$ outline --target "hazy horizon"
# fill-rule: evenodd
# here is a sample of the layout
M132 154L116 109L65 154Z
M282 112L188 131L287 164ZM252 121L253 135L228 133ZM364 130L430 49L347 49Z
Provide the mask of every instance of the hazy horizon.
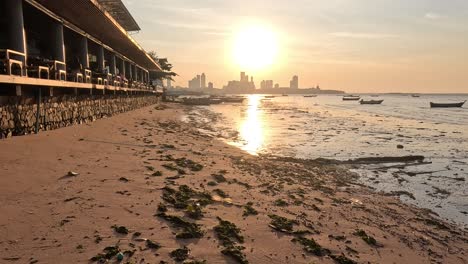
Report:
M187 81L203 71L207 76L207 81L212 81L220 89L230 80L238 80L240 70L254 76L258 88L262 79L272 79L283 87L289 86L289 81L293 75L298 75L301 89L318 85L325 89L335 89L358 93L370 92L381 93L396 92L419 93L466 93L468 82L468 46L468 1L454 0L448 4L437 0L394 1L384 0L368 1L364 0L288 1L243 0L234 2L209 0L192 1L184 0L169 1L123 0L143 30L133 36L147 51L155 50L159 56L168 58L179 75L174 85L187 86ZM264 47L266 53L254 62L241 58L239 54L256 56L255 50L248 52L246 37L253 37L251 43L259 49ZM256 69L249 71L248 67L241 67L239 61ZM260 26L266 30L261 31L249 30ZM244 44L237 43L240 35Z

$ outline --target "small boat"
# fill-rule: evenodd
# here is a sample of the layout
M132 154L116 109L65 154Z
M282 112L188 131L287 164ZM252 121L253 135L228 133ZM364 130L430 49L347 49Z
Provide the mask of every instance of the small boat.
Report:
M361 99L359 96L343 96L342 100L345 101L357 101Z
M419 95L414 94L410 96L413 96L411 97L417 98L421 96Z
M379 95L371 95L371 97L379 97Z
M183 104L188 105L194 105L205 106L213 104L218 104L222 103L222 101L221 99L209 98L184 98L182 102Z
M275 96L265 96L265 98L270 99L277 97Z
M308 98L317 97L317 95L304 95L304 98Z
M288 94L282 94L282 96L288 96Z
M436 103L430 102L431 109L432 108L459 108L463 107L463 106L466 102L465 100L464 102L454 103Z
M225 98L220 98L222 102L227 103L241 103L246 99L242 97L223 97Z
M365 105L363 104L368 105L377 105L382 104L384 100L360 100L360 104Z

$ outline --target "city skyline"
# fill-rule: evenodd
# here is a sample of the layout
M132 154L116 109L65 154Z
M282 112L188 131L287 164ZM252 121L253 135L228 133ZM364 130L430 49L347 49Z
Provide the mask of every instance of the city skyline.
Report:
M314 2L298 0L291 4L279 1L267 2L262 0L227 2L216 2L205 0L194 2L185 0L175 1L124 0L130 11L139 14L138 22L144 30L132 36L150 50L153 46L159 56L168 57L179 75L175 80L175 85L182 85L192 78L194 69L202 69L210 75L213 82L220 84L224 83L240 71L248 70L261 81L274 75L277 82L286 84L294 74L301 76L301 87L312 87L319 83L324 87L352 92L410 92L457 93L466 92L468 60L468 49L465 44L468 40L468 2L457 0L448 3L434 0L396 1L379 0L374 2L337 0ZM270 28L278 40L278 55L273 65L260 70L253 71L241 67L235 63L231 56L233 39L242 27L255 24ZM157 21L152 18L156 12L162 19ZM245 4L251 8L245 9Z

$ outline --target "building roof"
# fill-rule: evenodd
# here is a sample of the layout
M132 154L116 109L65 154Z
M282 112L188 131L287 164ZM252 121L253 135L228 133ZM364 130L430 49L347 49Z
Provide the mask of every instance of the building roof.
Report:
M141 29L133 17L125 6L121 0L97 0L102 7L127 31L137 31L141 30Z
M64 24L68 26L72 25L84 31L82 34L89 35L95 38L136 63L148 70L160 71L161 69L158 63L153 60L147 53L129 34L116 20L113 16L106 11L104 7L99 4L98 0L74 0L73 3L70 1L44 0L25 0L30 3L38 3L58 16L61 20L65 19Z

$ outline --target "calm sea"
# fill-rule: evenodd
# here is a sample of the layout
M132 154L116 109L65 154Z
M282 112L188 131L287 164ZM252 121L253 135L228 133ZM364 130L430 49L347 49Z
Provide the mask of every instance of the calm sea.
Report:
M380 191L390 192L397 191L405 191L414 195L414 199L406 195L399 196L403 201L433 210L443 218L468 228L468 103L464 108L450 109L430 109L429 102L457 102L467 100L468 95L422 95L418 98L407 95L379 95L375 98L368 95L361 95L364 99L384 100L383 105L361 105L355 101L343 101L342 96L330 95L320 95L314 98L306 98L302 96L280 96L270 99L262 95L249 95L244 103L214 105L207 107L195 107L186 117L208 125L203 131L214 135L252 154L269 154L309 159L322 158L345 160L363 157L387 156L423 155L431 164L398 168L381 169L392 164L365 167L355 170L360 176L360 182Z

